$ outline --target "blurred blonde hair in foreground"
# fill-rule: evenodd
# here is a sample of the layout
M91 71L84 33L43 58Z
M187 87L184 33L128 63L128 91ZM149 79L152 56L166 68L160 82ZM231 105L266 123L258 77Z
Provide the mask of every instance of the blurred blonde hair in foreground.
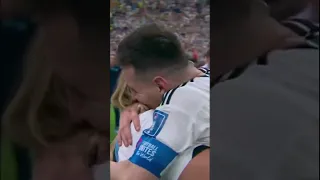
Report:
M3 117L3 128L4 134L17 143L21 145L34 148L41 146L46 146L53 142L61 139L72 133L72 121L70 121L70 110L69 112L67 97L68 91L74 91L74 89L69 88L61 78L55 73L51 64L45 54L44 37L44 33L38 32L27 49L25 59L24 70L22 75L23 79L19 87L4 113Z

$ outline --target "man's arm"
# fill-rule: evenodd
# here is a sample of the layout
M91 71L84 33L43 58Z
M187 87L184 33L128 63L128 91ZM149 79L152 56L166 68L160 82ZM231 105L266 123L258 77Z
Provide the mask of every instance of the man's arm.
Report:
M131 163L131 162L127 160L128 161L123 161L118 163L114 162L111 161L110 164L111 176L111 180L157 180L158 178L148 171L143 168Z

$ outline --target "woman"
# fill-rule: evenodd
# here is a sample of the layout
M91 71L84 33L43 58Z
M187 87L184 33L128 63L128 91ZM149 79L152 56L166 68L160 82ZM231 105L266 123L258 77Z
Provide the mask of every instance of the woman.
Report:
M55 179L57 175L65 174L67 179L89 179L93 176L90 167L94 164L98 163L98 159L103 160L107 160L107 155L101 156L96 153L97 146L101 139L101 146L98 148L105 152L100 155L107 154L109 134L92 126L91 122L105 116L106 112L101 110L94 101L89 101L88 95L82 92L78 86L68 83L55 68L50 58L46 53L46 40L44 31L41 27L37 32L28 50L26 57L25 71L21 85L4 113L3 120L4 126L3 128L4 134L17 143L29 149L34 158L33 179L46 179L50 178ZM79 167L79 172L75 175L73 171L75 167Z
M132 123L131 127L132 138L132 146L128 147L123 146L119 147L115 139L113 142L110 149L110 160L118 162L123 161L129 159L133 153L141 135L143 130L148 128L152 125L153 121L150 121L150 118L145 118L153 115L153 110L148 110L148 107L138 103L134 104L134 101L131 96L131 90L126 84L120 75L117 88L115 92L112 97L112 105L120 109L121 111L129 107L133 108L134 110L139 112L139 116L141 129L140 131L136 131ZM196 146L191 148L190 148L183 153L178 156L170 166L164 173L160 179L167 179L171 180L180 179L184 180L187 179L194 179L197 174L197 178L204 179L209 179L209 147L203 146ZM199 170L203 172L202 174L198 174ZM195 175L195 170L197 172Z

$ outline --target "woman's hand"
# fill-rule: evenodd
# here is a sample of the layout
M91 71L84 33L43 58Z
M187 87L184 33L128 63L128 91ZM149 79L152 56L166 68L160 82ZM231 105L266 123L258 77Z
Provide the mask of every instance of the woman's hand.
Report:
M132 145L132 137L131 130L130 126L132 121L136 131L140 131L140 125L139 114L147 110L148 109L146 106L136 103L124 110L122 112L120 116L120 125L118 133L116 138L119 145L120 147L122 144L126 147L129 147L127 146Z
M80 130L76 134L72 136L67 138L63 141L52 143L52 145L49 145L48 148L44 149L46 151L45 154L49 152L55 155L61 155L61 157L81 157L83 161L86 165L90 166L104 162L108 160L108 150L109 148L108 137L97 132L89 130Z
M39 148L35 151L36 155L33 173L33 180L40 180L44 179L53 180L57 179L64 180L72 179L83 180L93 180L93 174L91 170L92 165L104 162L108 160L108 138L89 130L84 130L78 132L72 136L64 139L63 141L52 143L46 147Z

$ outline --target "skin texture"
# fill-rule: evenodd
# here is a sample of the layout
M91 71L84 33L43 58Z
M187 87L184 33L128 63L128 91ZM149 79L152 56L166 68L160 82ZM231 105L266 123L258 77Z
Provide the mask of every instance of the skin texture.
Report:
M117 163L111 162L110 166L111 176L111 180L155 180L159 179L146 170L140 167L135 165L128 161L122 161L124 162ZM135 172L135 176L132 176L132 173ZM129 172L131 173L126 173Z
M216 78L222 74L229 72L232 69L240 65L250 62L258 57L271 50L291 47L301 43L304 41L290 30L283 26L274 19L270 17L268 7L260 1L252 0L249 11L252 15L248 16L244 16L235 22L228 23L221 26L217 21L213 26L211 36L212 41L210 46L213 47L211 51L211 63L210 61L211 69L211 78Z
M93 178L91 172L86 163L86 161L81 154L84 153L76 150L77 144L74 144L74 139L73 137L72 144L68 147L72 147L67 151L66 146L65 148L66 143L61 143L53 149L42 149L36 153L35 164L33 170L33 180L38 180L51 178L52 179L72 179L76 177L82 180L92 180ZM50 169L49 167L47 163L50 163ZM82 141L85 138L81 137ZM83 143L84 145L87 143ZM74 137L77 138L79 137Z
M164 69L154 70L147 73L149 74L140 74L131 66L127 66L122 68L123 77L127 84L132 90L134 99L143 104L144 104L153 109L157 108L161 100L163 94L183 83L189 80L202 74L203 73L192 65L190 63L188 66L180 70L174 70L177 72L170 73L168 72L172 72L172 69Z
M128 86L132 89L132 91L133 101L137 101L151 108L156 108L158 105L160 101L161 103L162 94L164 94L164 90L161 90L159 86L158 88L154 82L152 82L153 77L147 77L148 79L146 80L142 79L136 75L136 73L133 67L125 67L123 68L122 69L123 77Z
M179 180L195 180L193 179L209 180L210 178L210 150L205 150L192 159L187 166L183 171L179 178Z
M291 16L295 15L302 11L307 5L308 4L308 0L268 0L270 1L266 1L270 7L270 12L271 16L278 20L284 20Z
M105 120L109 118L108 96L109 84L107 63L108 55L104 49L108 47L106 38L106 43L102 42L104 35L98 28L95 34L103 38L99 40L92 35L94 29L89 29L86 27L80 27L72 15L64 14L53 17L42 26L44 33L47 34L47 46L46 53L53 63L56 71L67 83L71 84L82 92L87 97L83 102L71 101L75 104L70 104L71 111L79 117L75 118L79 120L84 119L90 119L89 124L99 131L107 132L105 137L108 139L109 123ZM73 152L66 153L70 142L61 142L61 153L64 157L60 159L58 154L47 149L39 149L44 152L41 160L37 161L35 167L33 174L35 179L45 173L52 175L47 177L53 180L60 179L78 179L89 180L93 178L89 163L85 159L90 155L87 151ZM84 141L86 143L77 146L80 150L92 147L88 142ZM75 135L76 137L70 141L76 141L83 140L83 137L79 137ZM105 140L99 147L109 145L108 140ZM83 160L80 164L79 159ZM107 157L101 159L107 160ZM66 160L71 163L65 163ZM62 161L57 161L58 158Z

